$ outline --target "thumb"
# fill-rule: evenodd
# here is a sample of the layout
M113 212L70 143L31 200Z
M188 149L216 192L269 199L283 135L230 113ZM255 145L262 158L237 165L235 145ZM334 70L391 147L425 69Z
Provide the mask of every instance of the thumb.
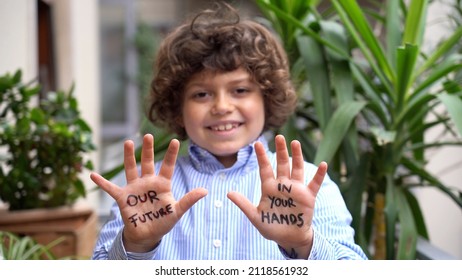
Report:
M207 190L203 188L197 188L185 194L179 201L178 201L176 209L178 217L179 218L187 211L197 202L208 194Z
M227 197L242 211L253 224L256 219L258 219L257 210L257 209L246 197L239 193L234 191L227 193Z

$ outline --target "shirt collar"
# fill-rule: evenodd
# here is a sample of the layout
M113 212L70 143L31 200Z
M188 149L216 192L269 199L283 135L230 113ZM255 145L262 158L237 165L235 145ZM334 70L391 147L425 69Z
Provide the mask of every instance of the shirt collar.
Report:
M216 158L213 154L194 143L191 140L189 143L189 155L194 168L200 172L207 173L213 173L218 170L225 169L225 168ZM265 137L261 135L254 141L243 147L238 151L237 160L232 167L228 169L236 169L243 166L247 166L244 171L248 171L258 164L254 149L254 144L257 142L261 142L264 146L266 151L268 148L268 143Z

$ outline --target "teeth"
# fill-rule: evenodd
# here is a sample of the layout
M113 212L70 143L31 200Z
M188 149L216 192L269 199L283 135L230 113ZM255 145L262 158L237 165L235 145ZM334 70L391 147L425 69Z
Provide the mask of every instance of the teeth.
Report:
M219 125L211 128L214 130L217 131L225 131L230 130L236 126L232 124L222 124L224 125Z

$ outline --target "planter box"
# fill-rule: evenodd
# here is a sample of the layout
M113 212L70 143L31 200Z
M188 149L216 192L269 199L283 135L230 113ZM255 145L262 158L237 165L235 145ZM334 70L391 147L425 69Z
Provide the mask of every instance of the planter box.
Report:
M97 236L97 218L96 214L92 209L85 207L61 207L50 209L42 209L11 211L4 209L0 211L0 230L10 232L22 236L26 235L32 237L39 243L45 245L61 237L65 238L62 242L52 248L52 252L59 258L66 257L70 257L80 259L88 259L92 254Z

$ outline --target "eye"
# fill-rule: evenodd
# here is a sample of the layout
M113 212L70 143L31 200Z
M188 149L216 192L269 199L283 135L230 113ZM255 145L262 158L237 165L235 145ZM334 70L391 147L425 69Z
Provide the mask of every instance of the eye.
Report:
M249 92L249 89L245 88L237 88L236 90L235 88L235 93L238 95L242 95Z
M204 92L200 91L202 92L197 92L192 95L193 98L196 99L203 99L207 97L208 96L210 95L206 92Z

